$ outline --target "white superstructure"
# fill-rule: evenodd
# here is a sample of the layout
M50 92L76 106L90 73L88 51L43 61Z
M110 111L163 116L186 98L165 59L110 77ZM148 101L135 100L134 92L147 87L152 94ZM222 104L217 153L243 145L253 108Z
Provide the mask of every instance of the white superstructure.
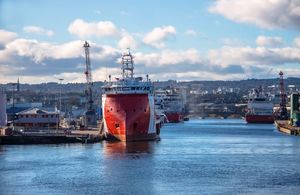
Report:
M254 92L249 95L248 104L248 113L254 115L272 115L273 113L273 104L271 100L265 94L258 90L254 90Z

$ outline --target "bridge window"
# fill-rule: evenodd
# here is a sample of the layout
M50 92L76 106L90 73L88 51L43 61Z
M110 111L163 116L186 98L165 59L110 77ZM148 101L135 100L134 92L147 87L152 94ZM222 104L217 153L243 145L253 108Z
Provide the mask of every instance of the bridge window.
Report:
M133 129L136 130L137 128L138 123L136 121L133 125Z

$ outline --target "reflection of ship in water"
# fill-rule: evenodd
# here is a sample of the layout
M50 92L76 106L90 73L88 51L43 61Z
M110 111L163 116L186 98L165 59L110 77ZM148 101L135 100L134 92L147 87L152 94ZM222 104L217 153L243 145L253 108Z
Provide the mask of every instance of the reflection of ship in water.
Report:
M153 145L157 142L150 142L147 141L143 142L107 142L103 143L104 154L107 156L112 156L122 154L148 154L153 153Z
M156 162L154 157L155 149L157 142L155 141L150 142L148 141L143 142L103 142L102 146L103 156L101 164L104 169L100 172L104 184L102 185L105 189L106 194L127 194L157 194L155 182L156 179L153 173L157 170Z

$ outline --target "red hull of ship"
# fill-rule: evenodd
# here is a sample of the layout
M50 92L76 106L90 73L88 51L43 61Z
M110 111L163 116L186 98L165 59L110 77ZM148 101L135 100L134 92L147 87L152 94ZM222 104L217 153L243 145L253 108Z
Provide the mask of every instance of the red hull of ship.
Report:
M246 115L245 118L247 123L274 123L274 116L270 115Z
M183 120L183 115L180 113L166 113L167 118L170 123L175 123L182 122Z
M147 94L111 94L106 96L103 113L104 113L105 121L108 133L116 138L121 141L130 141L153 140L157 138L156 133L148 133L150 122L151 114L149 102Z

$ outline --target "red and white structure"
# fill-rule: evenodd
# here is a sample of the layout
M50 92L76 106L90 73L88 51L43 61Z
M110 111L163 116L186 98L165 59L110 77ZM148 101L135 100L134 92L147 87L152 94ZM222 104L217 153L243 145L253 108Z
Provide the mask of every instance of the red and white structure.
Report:
M269 98L264 95L260 87L259 91L258 89L254 90L254 93L250 94L248 101L248 110L245 116L245 119L247 123L272 123L274 122L273 109L273 103Z
M47 111L37 108L32 108L16 113L17 117L16 121L15 119L15 124L16 126L32 128L56 128L58 127L59 119L59 113L57 112L51 112Z
M147 75L146 81L143 81L142 77L134 77L134 62L133 57L130 52L130 50L122 55L122 78L118 79L112 83L111 76L108 83L103 87L102 104L103 117L104 127L107 134L116 138L122 141L130 141L153 140L159 138L159 128L156 124L156 119L154 101L154 88Z
M164 101L164 111L169 122L172 123L176 123L183 122L184 118L184 102L183 98L182 93L179 88L172 88L168 90L166 90L166 95Z

